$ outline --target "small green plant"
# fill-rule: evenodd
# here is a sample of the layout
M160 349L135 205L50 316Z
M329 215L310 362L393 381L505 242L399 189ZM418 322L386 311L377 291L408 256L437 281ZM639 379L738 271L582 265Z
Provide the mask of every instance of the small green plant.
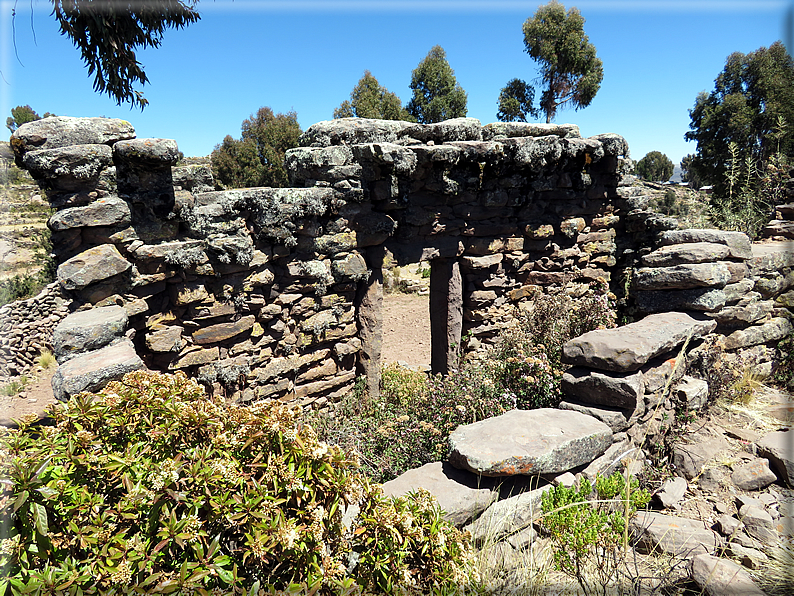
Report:
M19 393L23 391L29 382L29 378L23 375L19 378L11 381L0 390L0 394L11 397L18 395Z
M109 384L100 394L82 393L52 409L53 426L33 425L35 415L21 420L18 429L3 429L0 438L0 569L0 594L138 594L142 593L213 594L311 593L318 596L385 592L410 594L453 593L469 581L471 555L467 537L442 520L438 506L426 492L392 500L357 472L357 462L337 448L319 441L313 428L296 420L296 410L277 402L240 408L205 394L200 385L184 376L137 371Z
M772 377L774 382L782 388L794 389L794 337L790 336L778 342L777 349L777 356L774 362L773 374Z
M542 495L543 516L541 520L541 527L551 538L554 545L554 561L561 571L577 580L585 595L606 594L616 578L622 555L628 548L627 529L628 520L637 510L646 506L650 499L649 492L638 489L638 482L632 478L627 482L622 473L616 472L608 477L596 476L595 489L587 479L582 479L577 487L567 488L560 485Z

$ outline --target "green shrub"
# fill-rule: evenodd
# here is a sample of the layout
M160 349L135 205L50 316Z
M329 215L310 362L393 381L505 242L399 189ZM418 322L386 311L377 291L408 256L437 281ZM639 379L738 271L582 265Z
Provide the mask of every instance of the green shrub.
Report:
M777 349L777 356L774 363L773 376L774 382L783 388L790 389L794 389L794 337L790 336L778 342Z
M650 493L638 489L638 482L632 478L628 484L622 474L616 472L608 477L597 477L595 483L595 495L592 486L587 479L582 479L578 487L567 488L560 485L543 494L541 527L550 536L554 546L554 560L557 567L563 572L577 580L585 594L607 593L606 588L615 580L620 561L620 552L627 548L626 532L628 520L638 509L646 506L650 499Z
M276 590L319 595L387 591L408 593L453 592L469 580L470 554L466 536L440 520L441 511L426 492L391 500L356 471L357 463L338 448L319 442L312 427L295 422L296 411L278 402L242 408L208 397L197 383L184 377L138 371L108 385L100 394L81 393L53 410L54 426L32 426L28 419L0 439L0 507L6 524L0 544L0 594L47 593L80 594L141 594L145 593L254 594ZM356 502L361 509L347 527L342 513Z

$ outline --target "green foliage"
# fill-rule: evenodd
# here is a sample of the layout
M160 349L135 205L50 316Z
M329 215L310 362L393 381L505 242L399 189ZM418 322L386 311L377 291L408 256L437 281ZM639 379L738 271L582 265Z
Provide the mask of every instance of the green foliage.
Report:
M577 580L585 594L606 594L608 586L614 581L620 564L619 554L627 549L626 528L629 519L637 510L646 506L650 499L650 494L638 488L638 482L632 477L628 483L622 474L616 472L608 477L596 477L594 496L592 484L586 479L582 479L578 487L567 488L560 485L543 494L541 527L551 538L554 545L554 560L559 569Z
M697 190L706 184L703 181L698 175L692 164L695 158L695 154L687 154L680 163L682 175L682 181L688 183L690 188Z
M603 76L603 63L596 55L596 49L584 32L584 20L577 8L571 8L566 14L564 6L555 1L538 8L538 11L523 24L524 41L527 53L540 64L540 81L544 89L540 99L540 109L546 116L547 123L553 120L560 106L570 105L576 110L589 106L600 87Z
M351 92L349 100L345 100L339 107L334 109L334 118L354 117L375 119L396 120L414 120L402 106L399 97L381 85L368 69Z
M0 305L34 296L46 285L54 281L57 271L57 264L51 256L52 247L51 240L51 231L47 228L35 232L37 237L34 248L34 263L41 267L36 274L18 274L9 279L0 281Z
M42 118L29 105L19 106L11 109L11 117L7 118L6 123L7 128L13 133L20 126L26 123L38 120ZM55 116L55 115L45 111L44 118Z
M166 27L182 28L199 20L201 15L194 8L198 0L161 0L155 2L126 3L122 10L118 8L117 3L64 0L51 0L53 7L52 13L59 25L61 34L67 36L80 51L88 70L89 75L94 74L93 89L100 93L106 93L119 104L126 102L143 109L148 103L141 92L132 88L137 81L143 86L149 81L135 53L138 48L159 47Z
M270 107L261 107L256 114L242 122L242 138L237 140L227 135L221 144L217 145L211 155L213 174L224 185L231 188L256 187L288 187L288 180L285 163L286 150L297 146L301 131L295 111L274 114Z
M446 375L428 375L396 365L385 366L382 371L380 398L371 399L359 393L348 395L332 412L311 414L309 421L323 439L360 454L363 473L378 482L385 482L412 468L443 459L448 455L448 436L455 428L501 414L512 409L530 409L556 405L560 400L559 387L562 374L560 360L562 345L571 338L601 326L614 326L615 315L606 284L594 282L593 286L574 297L563 292L534 298L532 310L519 315L520 321L516 327L502 334L498 343L478 360L465 361Z
M408 113L420 123L433 123L460 117L465 117L467 113L467 94L457 82L452 69L446 59L446 54L442 46L434 46L426 56L413 71L410 86L413 92L413 96L407 106Z
M533 107L534 93L534 89L524 81L516 78L508 82L506 86L501 90L498 100L498 107L497 120L504 122L511 122L515 121L526 122L527 116L538 117L538 110Z
M664 154L658 151L651 151L637 162L635 170L638 176L645 180L657 182L666 182L672 176L674 169L673 162Z
M794 145L794 131L788 129L781 136L778 129L779 118L787 122L794 122L794 61L779 40L768 48L762 47L748 55L737 51L728 57L723 71L717 76L712 93L701 92L689 113L691 120L685 139L697 141L697 152L691 161L689 168L701 182L715 186L715 194L726 195L730 165L730 144L735 143L737 160L743 164L748 158L758 169L772 154L790 155Z
M277 402L242 409L206 395L198 384L183 376L136 371L97 394L82 393L53 410L54 426L32 426L29 418L0 438L1 508L7 524L0 546L0 564L5 572L0 582L0 593L129 594L155 593L258 594L276 590L323 595L383 592L424 593L453 590L469 580L470 552L466 537L440 519L439 508L425 492L392 501L356 472L357 463L336 447L319 442L311 427L296 422L294 409ZM348 526L342 521L344 510L357 502L361 509Z

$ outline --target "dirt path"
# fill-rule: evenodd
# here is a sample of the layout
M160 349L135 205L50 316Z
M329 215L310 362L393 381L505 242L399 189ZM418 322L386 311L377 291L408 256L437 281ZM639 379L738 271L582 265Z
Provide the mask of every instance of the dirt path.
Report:
M412 294L395 294L384 294L383 309L383 335L382 360L383 364L401 361L411 365L429 365L431 354L429 304L429 297Z

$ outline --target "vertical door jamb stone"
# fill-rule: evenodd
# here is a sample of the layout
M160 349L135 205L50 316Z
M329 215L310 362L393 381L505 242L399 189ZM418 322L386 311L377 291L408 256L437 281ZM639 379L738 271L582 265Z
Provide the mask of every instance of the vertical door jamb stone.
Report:
M362 283L359 288L358 305L358 319L359 337L362 343L359 354L358 363L359 374L364 375L366 382L366 393L370 399L377 399L380 395L381 365L381 356L383 336L383 275L382 268L385 251L384 246L378 246L367 249L366 257L370 274L368 280Z
M458 364L463 321L463 287L459 261L455 259L433 259L431 263L430 290L431 356L431 368L433 373L446 374Z

